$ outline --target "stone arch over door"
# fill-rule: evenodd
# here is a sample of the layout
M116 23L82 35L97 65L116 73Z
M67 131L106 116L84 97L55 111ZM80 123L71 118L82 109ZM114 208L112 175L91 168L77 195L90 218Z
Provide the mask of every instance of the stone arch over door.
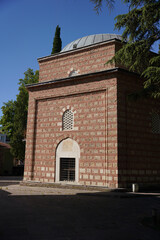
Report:
M60 172L61 165L60 167L62 159L65 159L66 162L70 160L71 159L75 160L75 177L74 182L77 183L79 182L79 166L80 152L80 148L77 142L74 140L70 138L69 138L62 140L58 145L56 151L56 182L60 182L61 180L61 175L60 177L61 171Z

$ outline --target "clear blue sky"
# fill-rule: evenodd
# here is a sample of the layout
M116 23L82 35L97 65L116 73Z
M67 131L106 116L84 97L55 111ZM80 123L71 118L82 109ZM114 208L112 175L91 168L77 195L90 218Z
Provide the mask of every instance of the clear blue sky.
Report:
M106 7L103 8L103 12L98 15L96 13L93 9L93 4L88 0L0 0L0 109L4 103L11 99L15 100L18 93L18 80L24 77L24 73L29 67L35 70L39 69L37 58L50 55L56 26L59 25L61 29L62 48L63 47L70 42L86 35L102 33L116 33L120 34L122 33L114 30L114 26L115 22L114 19L116 15L127 12L127 7L121 3L121 0L117 0L113 11L109 12ZM1 109L0 111L0 117L2 114Z

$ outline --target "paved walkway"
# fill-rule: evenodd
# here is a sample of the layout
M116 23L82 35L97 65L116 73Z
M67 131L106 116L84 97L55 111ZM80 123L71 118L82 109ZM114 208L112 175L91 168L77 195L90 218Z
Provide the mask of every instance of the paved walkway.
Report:
M160 209L160 193L141 193L135 194L119 192L105 192L91 191L79 189L48 188L42 187L19 186L19 179L0 179L0 240L51 240L91 240L117 240L121 239L126 240L160 240L160 231L147 227L142 224L142 220L146 217L151 217L152 211L153 208Z

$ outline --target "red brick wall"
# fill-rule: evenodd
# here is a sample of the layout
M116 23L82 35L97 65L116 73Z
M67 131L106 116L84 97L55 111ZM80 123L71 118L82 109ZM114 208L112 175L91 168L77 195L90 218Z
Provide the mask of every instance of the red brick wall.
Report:
M81 153L79 164L79 183L87 185L97 185L101 186L118 187L117 183L118 179L117 174L117 96L116 78L111 75L103 77L95 79L97 78L82 79L70 84L59 83L49 87L41 87L41 89L30 92L27 135L26 154L24 180L34 180L44 182L55 182L55 172L56 148L60 141L68 137L75 140L79 144ZM67 105L75 111L75 126L78 130L66 131L62 131L60 124L62 121L62 116L63 108L67 109Z
M71 51L67 53L61 53L57 55L53 55L39 60L40 72L40 77L38 81L43 82L51 80L65 78L69 76L69 72L74 69L75 70L79 70L79 74L83 74L95 72L105 70L111 68L111 64L106 64L106 62L114 56L115 52L115 42L110 42L106 43L103 43L93 47L93 46L89 47L79 50Z
M142 86L142 80L135 76L125 73L127 74L119 74L118 81L118 147L118 160L119 186L125 187L126 185L130 186L132 182L133 183L138 183L141 185L149 185L156 184L160 183L160 150L159 146L160 138L160 134L152 133L151 118L151 113L160 109L160 105L159 101L148 99L140 99L136 101L131 101L127 100L128 93L133 92L138 89Z
M153 134L151 130L151 112L155 109L160 109L160 104L154 101L144 99L136 102L131 102L127 101L127 94L142 87L142 83L138 76L127 72L121 71L112 73L107 72L97 73L115 66L104 65L115 53L115 49L119 48L119 42L108 42L95 46L47 57L39 60L40 66L40 82L50 81L56 79L67 78L71 69L79 70L80 75L94 72L93 74L76 77L64 82L61 81L30 88L27 134L24 180L31 180L43 182L55 182L55 175L56 149L61 140L68 138L74 139L79 145L81 153L79 163L79 184L94 185L113 187L124 187L129 186L133 183L146 184L154 184L160 182L160 152L158 145L160 138L160 134ZM76 129L69 131L62 131L62 117L63 111L68 108L76 112L74 116L74 125Z

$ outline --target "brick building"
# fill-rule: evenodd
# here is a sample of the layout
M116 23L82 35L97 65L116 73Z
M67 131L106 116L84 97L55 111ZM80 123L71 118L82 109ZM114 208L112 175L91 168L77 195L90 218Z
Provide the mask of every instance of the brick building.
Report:
M27 134L25 166L24 181L55 182L112 187L125 187L135 183L152 185L160 183L160 150L159 146L160 134L160 119L159 115L160 103L153 100L147 99L142 99L136 102L127 101L127 94L142 87L142 81L138 74L129 72L121 67L105 64L108 60L112 58L117 50L121 47L121 36L113 34L99 34L81 38L67 45L60 53L38 59L40 68L40 74L39 83L27 86L29 93L29 104Z

